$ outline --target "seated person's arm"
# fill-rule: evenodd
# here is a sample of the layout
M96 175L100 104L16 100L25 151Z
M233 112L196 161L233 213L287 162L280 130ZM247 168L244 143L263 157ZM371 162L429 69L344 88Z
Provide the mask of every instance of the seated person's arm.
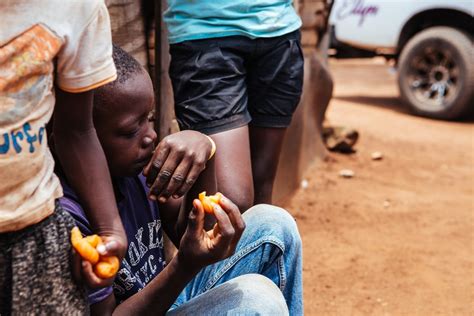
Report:
M167 235L172 242L177 248L179 245L180 239L177 228L178 226L178 221L179 215L182 211L183 198L173 199L175 198L170 198L164 203L159 203L160 217L162 221L162 226Z
M113 290L111 286L98 289L89 290L89 299L91 315L110 315L114 314L118 315L123 314L128 315L145 313L149 314L151 310L156 315L164 314L169 308L186 285L202 267L199 261L191 266L189 263L181 263L179 258L174 258L165 268L148 283L146 287L134 294L119 305L115 297ZM84 235L89 235L93 234L89 221L82 207L79 203L79 199L69 188L67 184L65 186L65 196L60 201L62 208L68 212L74 219L76 224ZM118 278L134 273L126 267L123 263L118 273ZM86 269L92 270L91 265L87 265ZM151 257L144 261L153 260ZM119 287L125 285L120 283Z
M179 294L197 273L202 268L197 265L192 270L189 266L179 263L178 257L174 257L171 261L145 288L133 295L119 305L118 306L113 293L103 300L90 306L91 315L139 315L143 314L164 315L175 301Z
M220 203L221 207L216 208L214 214L219 228L211 236L204 231L204 210L199 200L194 200L194 207L187 220L186 230L180 242L178 253L162 271L156 276L142 289L118 305L111 287L95 290L90 294L92 315L135 315L147 314L164 315L190 280L204 267L232 255L245 227L241 214L237 207L224 196ZM92 233L86 218L80 207L70 199L62 198L61 203L64 209L68 211L74 218L81 231L87 235ZM88 269L92 269L89 264Z
M116 204L106 160L94 127L92 117L92 106L93 92L71 93L65 92L57 88L56 93L57 99L54 118L53 131L55 139L55 150L67 179L80 198L87 215L93 227L93 231L104 237L105 241L115 240L115 246L106 248L110 254L118 255L122 259L126 250L127 241Z
M220 203L221 207L215 208L214 213L219 228L214 233L212 237L204 231L204 211L202 205L198 200L193 202L195 207L189 216L186 230L180 242L178 253L164 269L143 289L116 306L113 298L109 297L91 307L92 315L138 315L145 314L164 315L184 288L203 267L226 258L233 254L245 227L239 208L223 196Z

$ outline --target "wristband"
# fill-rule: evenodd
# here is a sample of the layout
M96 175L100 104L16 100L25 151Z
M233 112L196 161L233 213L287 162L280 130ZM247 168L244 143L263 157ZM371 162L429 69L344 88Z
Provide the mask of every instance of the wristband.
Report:
M210 137L206 135L205 135L209 140L211 144L212 148L211 146L211 150L208 160L209 160L213 157L216 151L216 145L213 139Z

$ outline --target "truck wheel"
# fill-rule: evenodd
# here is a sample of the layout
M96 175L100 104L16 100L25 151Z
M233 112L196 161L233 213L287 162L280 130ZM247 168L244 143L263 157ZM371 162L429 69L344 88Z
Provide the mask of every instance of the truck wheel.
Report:
M417 34L411 38L402 51L399 60L399 73L398 82L401 96L412 112L419 115L432 118L449 120L459 118L474 108L474 75L473 46L471 38L466 34L456 29L448 27L431 27Z

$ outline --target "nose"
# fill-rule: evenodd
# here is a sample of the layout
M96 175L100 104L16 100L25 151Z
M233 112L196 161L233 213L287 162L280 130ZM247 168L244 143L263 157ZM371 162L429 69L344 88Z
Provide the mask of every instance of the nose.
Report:
M154 144L157 138L157 135L153 127L150 127L148 130L147 134L144 136L143 141L143 146L144 148L148 147L153 144Z

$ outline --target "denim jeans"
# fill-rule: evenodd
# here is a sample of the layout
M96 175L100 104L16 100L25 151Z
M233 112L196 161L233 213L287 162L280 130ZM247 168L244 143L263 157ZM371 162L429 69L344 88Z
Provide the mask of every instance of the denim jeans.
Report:
M234 295L240 284L236 278L250 274L259 274L271 280L280 290L285 300L290 315L303 315L302 286L302 248L301 239L294 219L286 210L277 207L263 204L252 207L243 214L246 227L234 255L224 260L204 268L186 287L179 296L171 308L169 315L184 315L189 311L197 315L228 314L279 314L268 310L268 296L272 289L253 291L252 295ZM255 289L259 288L258 282L265 283L263 278L255 278ZM273 307L278 306L278 294L274 299ZM208 301L206 309L199 310L204 302ZM232 282L232 286L220 286L230 281ZM210 290L214 290L214 295L206 295ZM209 306L217 308L214 314ZM245 283L242 293L249 287Z

